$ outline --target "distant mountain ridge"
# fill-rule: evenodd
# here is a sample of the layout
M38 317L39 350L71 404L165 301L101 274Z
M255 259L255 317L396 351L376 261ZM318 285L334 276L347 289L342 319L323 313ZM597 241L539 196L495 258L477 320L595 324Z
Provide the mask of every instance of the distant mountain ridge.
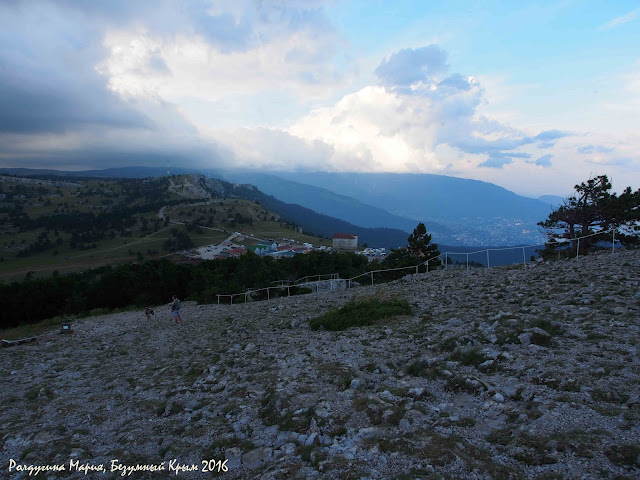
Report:
M429 217L436 218L487 216L496 212L497 216L531 216L538 218L539 212L547 209L546 204L538 200L518 195L504 188L488 182L433 174L375 173L290 172L274 172L278 177L327 189L338 194L353 196L365 203L382 208L384 204L387 210L398 215L405 215L411 218L422 218L427 212Z
M331 238L335 233L346 232L358 235L360 245L367 244L371 246L390 248L398 248L406 245L408 233L399 229L381 227L377 228L367 228L325 215L320 214L310 209L296 204L286 203L251 186L240 184L233 188L230 182L223 180L215 180L222 186L222 190L232 196L258 202L265 208L276 213L284 220L295 223L306 232ZM97 178L135 178L158 177L166 174L166 170L159 168L135 167L125 168L69 172L43 169L39 170L21 169L0 169L0 174L14 174L24 176L33 176L63 178L81 178L86 177ZM188 174L200 176L205 180L205 175L195 169L171 169L175 174Z
M217 175L230 180L251 183L269 194L356 224L396 226L410 233L418 222L425 222L428 232L433 235L434 241L451 245L466 245L470 246L539 244L545 240L539 231L537 223L547 217L553 204L518 195L503 188L489 183L439 175L332 173L286 172L265 173L235 170L215 172Z
M331 237L338 232L346 232L357 235L360 245L367 244L373 246L389 248L397 248L406 246L408 234L402 230L389 228L367 228L325 215L320 214L312 210L299 205L286 203L251 186L239 184L232 192L240 198L259 202L264 208L276 212L284 220L297 224L305 232L326 237Z
M260 172L244 170L207 170L187 168L172 168L171 173L203 173L233 182L252 184L286 204L296 204L329 217L334 217L355 226L372 228L381 227L411 232L420 221L425 223L435 242L451 245L481 246L530 245L545 241L536 223L545 219L561 197L544 196L539 200L521 196L491 183L432 174L358 173L302 172ZM77 172L63 172L48 170L3 169L26 175L117 177L141 177L166 175L166 169L158 167L127 167Z
M217 176L228 181L253 184L263 192L273 196L284 202L298 204L322 214L341 219L363 227L374 228L378 227L397 228L409 233L413 231L417 224L415 220L394 215L383 209L362 203L357 199L335 193L327 189L283 179L271 174L240 171L216 171ZM451 234L450 229L433 221L429 226L429 232L441 239Z
M452 231L451 238L446 238L446 243L461 245L504 245L535 244L545 240L535 223L547 217L551 210L550 205L539 200L521 196L496 185L481 181L431 174L298 172L277 172L273 174L282 178L326 189L338 194L355 197L361 202L387 211L394 215L419 221L441 224Z
M537 199L542 202L550 205L555 208L556 207L562 204L565 199L565 197L558 196L554 195L543 195L537 198Z

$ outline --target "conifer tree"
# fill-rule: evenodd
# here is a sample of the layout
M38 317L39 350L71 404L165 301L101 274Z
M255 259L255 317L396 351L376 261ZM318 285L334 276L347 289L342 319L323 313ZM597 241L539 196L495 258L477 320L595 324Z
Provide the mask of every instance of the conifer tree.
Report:
M430 244L432 236L428 234L424 223L420 222L408 238L408 245L407 249L410 255L427 259L437 257L440 253L437 248L437 244ZM433 260L429 263L432 265L437 262Z
M553 210L545 221L538 223L543 229L549 241L554 242L561 238L571 239L573 248L577 248L577 238L601 231L606 231L612 229L622 229L628 234L638 230L637 222L640 218L640 190L633 192L629 186L620 196L614 193L610 193L612 186L606 175L601 175L575 186L576 193L566 199L557 209ZM580 249L584 250L594 243L598 241L597 237L590 237L590 240L580 241ZM619 238L627 243L637 242L637 236L621 234Z

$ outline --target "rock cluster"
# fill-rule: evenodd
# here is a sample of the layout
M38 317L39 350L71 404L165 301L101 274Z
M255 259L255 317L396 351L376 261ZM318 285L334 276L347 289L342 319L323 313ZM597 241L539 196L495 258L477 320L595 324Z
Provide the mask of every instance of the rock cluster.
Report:
M182 326L173 324L168 311L158 308L154 320L148 323L140 310L78 320L73 324L74 335L45 334L37 342L3 349L0 360L3 373L0 395L0 466L3 478L27 478L27 473L7 473L10 458L24 465L60 464L75 459L86 464L156 464L173 460L201 468L178 474L178 478L210 478L217 475L202 471L202 460L227 460L225 478L407 478L501 479L506 478L638 478L640 474L640 251L596 254L566 261L466 271L446 270L408 276L386 285L368 286L234 305L199 305L184 301ZM414 314L370 326L335 332L309 330L308 320L357 297L400 297L409 301ZM173 478L177 475L162 471L132 478ZM64 478L88 478L79 471L67 473Z

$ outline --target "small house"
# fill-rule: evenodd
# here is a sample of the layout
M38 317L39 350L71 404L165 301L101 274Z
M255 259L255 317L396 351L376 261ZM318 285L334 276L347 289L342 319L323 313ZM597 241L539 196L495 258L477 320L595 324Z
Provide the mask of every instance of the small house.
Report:
M338 233L333 236L333 241L332 245L334 250L348 250L355 251L358 246L358 239L357 235L355 235L344 233Z

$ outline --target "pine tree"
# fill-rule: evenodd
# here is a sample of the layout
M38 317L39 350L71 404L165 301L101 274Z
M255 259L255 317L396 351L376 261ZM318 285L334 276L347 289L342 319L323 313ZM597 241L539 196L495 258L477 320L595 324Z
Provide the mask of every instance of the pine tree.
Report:
M408 238L408 247L407 249L410 255L426 259L430 259L441 255L437 248L437 244L430 244L432 236L428 234L424 223L420 222ZM439 258L438 261L432 260L429 265L439 264Z
M640 218L640 190L633 192L629 186L620 196L614 193L610 193L612 186L606 175L601 175L575 186L576 193L565 200L561 206L551 212L547 220L539 223L548 239L553 242L560 238L567 238L571 240L573 248L577 248L577 238L601 231L624 228L628 231L637 230L637 222ZM581 250L586 250L591 245L598 241L597 237L590 237L590 239L579 242ZM626 241L632 242L635 237L628 237Z

